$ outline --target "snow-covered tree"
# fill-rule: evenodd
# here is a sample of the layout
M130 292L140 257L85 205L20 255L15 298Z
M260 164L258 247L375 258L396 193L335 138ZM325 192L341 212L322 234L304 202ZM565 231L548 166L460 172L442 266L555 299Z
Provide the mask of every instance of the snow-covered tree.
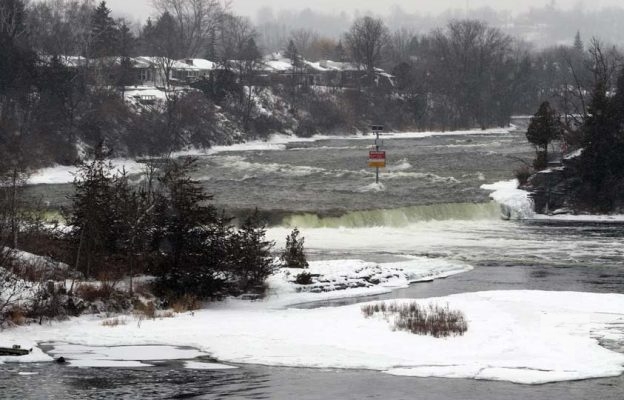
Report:
M286 246L281 256L281 259L285 267L292 268L307 268L309 265L306 259L306 256L304 250L304 238L299 236L300 232L296 227L286 238Z

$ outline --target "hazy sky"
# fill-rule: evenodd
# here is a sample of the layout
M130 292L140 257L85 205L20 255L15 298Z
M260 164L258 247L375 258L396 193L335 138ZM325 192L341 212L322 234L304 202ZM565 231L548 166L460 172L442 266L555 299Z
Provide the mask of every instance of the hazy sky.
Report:
M271 7L277 10L281 8L298 9L309 8L328 12L351 11L357 10L366 11L371 11L382 14L387 12L392 5L397 5L406 11L424 13L431 12L436 13L451 8L455 9L476 8L487 6L498 9L505 9L515 11L523 11L530 7L543 6L553 3L562 8L582 7L586 10L588 7L595 8L624 4L622 0L232 0L233 10L240 14L251 16L255 16L258 9L265 6ZM109 7L118 15L122 14L142 19L152 13L151 0L106 0Z

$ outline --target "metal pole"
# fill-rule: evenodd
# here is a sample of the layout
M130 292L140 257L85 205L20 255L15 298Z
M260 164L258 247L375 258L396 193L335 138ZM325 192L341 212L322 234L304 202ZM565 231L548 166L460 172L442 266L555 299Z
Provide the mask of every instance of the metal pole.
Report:
M376 138L375 143L376 151L379 151L379 131L376 131ZM379 184L379 167L376 167L376 184Z

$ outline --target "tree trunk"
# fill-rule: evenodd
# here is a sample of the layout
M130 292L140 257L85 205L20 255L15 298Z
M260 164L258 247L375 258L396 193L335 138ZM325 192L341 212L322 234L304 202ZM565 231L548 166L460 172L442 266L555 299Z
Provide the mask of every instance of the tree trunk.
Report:
M18 173L17 168L14 167L12 177L12 185L10 213L11 224L12 244L12 248L16 249L18 245L18 235L19 227L17 215L17 183Z

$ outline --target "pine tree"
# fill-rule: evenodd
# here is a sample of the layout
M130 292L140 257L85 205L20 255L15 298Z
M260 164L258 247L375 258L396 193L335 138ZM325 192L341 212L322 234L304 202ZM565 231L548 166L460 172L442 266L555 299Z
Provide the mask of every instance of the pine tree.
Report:
M79 171L74 181L75 193L71 196L72 204L71 209L65 212L68 225L73 228L71 235L76 248L75 265L76 270L82 271L88 278L104 272L107 257L115 252L116 241L114 228L116 224L113 205L114 201L114 178L112 173L113 167L100 144L96 149L93 161L83 162L79 165Z
M257 208L254 213L247 218L237 232L234 239L235 248L233 254L234 258L232 267L235 276L238 281L241 290L246 291L259 288L267 277L274 271L274 264L271 257L271 253L274 243L265 239L266 230L265 226L261 223Z
M584 51L584 46L583 42L581 38L580 31L577 31L576 36L575 34L574 42L573 46L575 50L576 51L580 54L582 54Z
M91 48L90 55L96 58L112 56L114 55L118 40L118 36L116 23L110 15L111 11L107 6L105 1L102 1L95 10L91 19Z
M285 55L290 61L293 68L294 69L296 69L300 67L301 57L299 54L298 50L295 45L293 40L290 40L286 49Z
M545 101L540 106L537 112L531 120L526 134L527 140L536 147L537 158L535 164L535 169L542 169L546 167L548 162L548 145L554 140L560 137L562 133L561 125L558 117L547 101Z
M286 239L286 246L284 251L281 256L281 259L285 267L290 268L307 268L309 265L306 259L304 248L304 238L299 238L299 231L296 227Z
M170 160L160 181L164 191L156 200L154 215L155 226L152 241L152 254L151 267L158 277L158 287L160 294L178 296L189 293L205 298L213 294L204 292L205 287L212 287L216 274L211 261L206 259L206 245L210 238L211 226L217 222L216 209L211 205L205 203L213 197L206 194L200 183L189 176L195 165L195 159L181 161Z
M120 57L115 73L115 85L119 88L123 99L125 91L125 87L134 84L136 81L136 75L134 70L132 61L130 57L134 51L136 39L126 24L124 22L119 28L117 35L118 36L117 40L118 48L115 54Z
M581 158L581 174L585 187L584 200L602 212L612 211L616 200L622 197L621 190L624 178L624 141L622 107L624 100L620 90L624 91L624 75L618 81L618 94L612 98L608 97L605 81L599 81L596 85L588 112L589 116L583 124L583 150Z

